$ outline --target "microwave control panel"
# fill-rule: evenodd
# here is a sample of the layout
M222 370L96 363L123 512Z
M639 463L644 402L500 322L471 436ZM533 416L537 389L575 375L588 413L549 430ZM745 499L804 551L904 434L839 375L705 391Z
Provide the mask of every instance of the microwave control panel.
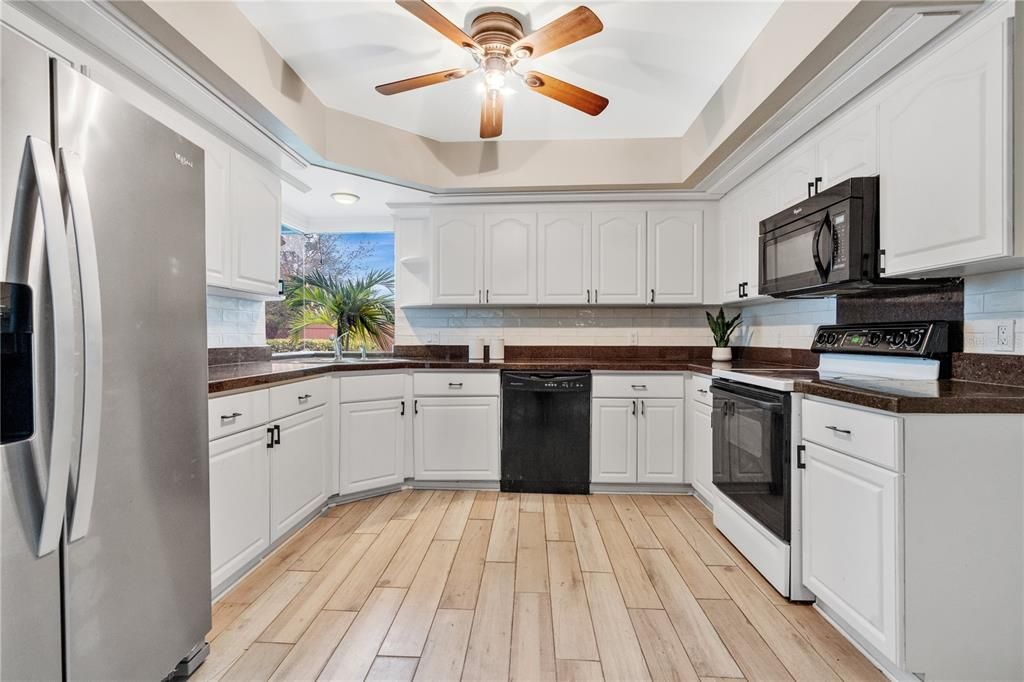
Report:
M836 213L831 219L833 236L832 241L832 269L839 269L843 268L847 265L848 257L848 243L847 235L848 229L846 213Z
M927 356L949 352L948 341L948 324L941 322L921 322L919 323L896 323L865 325L823 325L818 328L812 347L812 351L821 352L862 353L893 355Z

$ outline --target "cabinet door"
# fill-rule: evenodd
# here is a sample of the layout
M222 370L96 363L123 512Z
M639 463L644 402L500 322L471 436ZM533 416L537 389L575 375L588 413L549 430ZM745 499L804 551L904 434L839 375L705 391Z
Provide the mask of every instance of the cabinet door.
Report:
M1010 174L1008 56L1002 21L981 23L945 46L891 84L880 100L880 241L885 253L886 276L916 273L1009 255L1012 249L1007 178Z
M642 399L638 425L637 482L664 483L681 483L683 479L684 441L684 399Z
M474 304L483 302L483 215L479 213L439 213L434 216L434 257L433 261L434 304Z
M204 149L206 241L206 276L208 285L231 288L232 228L230 217L230 153L228 147L208 137L202 140Z
M899 663L900 609L898 556L900 505L900 475L806 441L805 464L802 487L802 554L804 583L820 601L834 610L863 637L891 660Z
M350 493L402 483L404 478L405 416L405 400L379 400L366 402L342 404L339 412L340 454L343 492Z
M484 302L496 304L521 304L537 302L537 278L536 213L504 213L500 214L486 214L485 219L485 232L484 267L485 281Z
M553 304L591 304L591 215L587 212L547 212L538 214L538 302Z
M327 479L328 425L325 405L282 419L274 425L276 433L275 445L271 450L270 488L271 492L271 541L277 540L318 508L326 498Z
M595 303L608 305L645 303L647 299L646 292L646 218L644 211L597 211L592 213L592 270Z
M778 161L773 168L762 174L761 183L773 181L778 182L778 189L773 201L758 206L764 213L755 218L758 222L808 198L808 183L813 183L816 176L820 176L818 170L816 145L808 142L798 143L798 147Z
M630 399L598 398L592 400L591 480L595 483L637 482L637 422L638 400Z
M239 153L232 152L230 163L230 219L234 251L232 285L235 289L262 294L275 295L278 291L281 220L281 186L278 178Z
M819 174L823 179L821 187L826 188L853 177L873 176L878 174L878 108L873 104L865 104L827 126L818 139L818 158Z
M414 401L414 454L416 478L422 480L498 480L500 476L499 451L499 424L498 397L473 397L459 398L435 397L431 398L419 398Z
M739 224L737 228L737 244L742 253L742 261L743 301L759 298L760 258L760 222L781 210L785 205L780 204L780 179L770 172L754 178L745 189L739 212ZM797 172L795 163L790 168L791 173Z
M647 270L649 302L669 304L698 303L702 302L703 266L703 211L678 209L650 211L647 215Z
M269 460L266 428L258 427L241 433L221 438L210 443L210 467L209 472L211 543L211 586L217 587L260 555L270 544Z
M712 413L709 406L693 401L689 401L688 415L689 421L686 426L687 444L687 461L692 463L692 470L689 474L692 485L705 501L713 505L716 498L716 490L712 482L713 440Z
M739 213L743 190L735 189L721 199L719 213L720 232L719 239L720 274L722 285L722 302L727 303L739 301L743 274L744 249L740 248L739 228L740 218Z

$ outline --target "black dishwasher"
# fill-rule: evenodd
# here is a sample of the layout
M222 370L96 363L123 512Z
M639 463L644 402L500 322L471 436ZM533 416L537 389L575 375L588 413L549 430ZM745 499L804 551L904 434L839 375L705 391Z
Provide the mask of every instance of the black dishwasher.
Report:
M590 468L590 433L591 375L587 372L539 373L504 371L502 375L501 472L501 491L589 494Z

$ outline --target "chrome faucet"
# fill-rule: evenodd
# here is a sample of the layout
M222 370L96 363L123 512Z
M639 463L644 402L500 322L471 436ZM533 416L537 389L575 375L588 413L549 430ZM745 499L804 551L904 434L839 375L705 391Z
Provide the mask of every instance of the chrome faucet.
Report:
M366 349L364 345L360 345L359 347L360 355L360 359L365 361L367 358L367 354Z
M338 336L330 338L333 345L335 361L341 361L343 356L342 346L342 342L346 336L347 337L350 332L346 332Z

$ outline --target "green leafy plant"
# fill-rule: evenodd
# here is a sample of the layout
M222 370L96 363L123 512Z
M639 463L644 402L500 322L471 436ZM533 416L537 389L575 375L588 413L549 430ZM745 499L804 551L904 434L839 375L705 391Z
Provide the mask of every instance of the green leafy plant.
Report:
M716 316L712 316L710 312L705 311L707 319L708 325L712 333L716 347L727 347L731 336L740 323L741 313L737 313L735 317L728 320L721 306Z
M361 276L343 279L317 271L304 278L292 278L286 287L285 302L294 315L291 330L295 336L311 325L327 325L333 327L345 350L350 350L354 345L363 345L369 349L392 350L394 331L394 274L385 270L372 270Z

